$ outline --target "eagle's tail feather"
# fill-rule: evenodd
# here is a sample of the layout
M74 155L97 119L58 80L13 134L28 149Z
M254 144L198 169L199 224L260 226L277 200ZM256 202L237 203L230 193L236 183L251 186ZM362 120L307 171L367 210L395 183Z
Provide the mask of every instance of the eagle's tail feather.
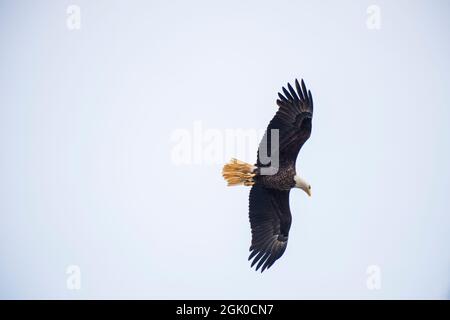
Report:
M255 182L254 182L253 178L256 174L255 171L256 167L252 165L239 160L233 158L230 162L224 165L222 172L223 177L227 182L229 186L241 185L242 184L245 186L253 186Z

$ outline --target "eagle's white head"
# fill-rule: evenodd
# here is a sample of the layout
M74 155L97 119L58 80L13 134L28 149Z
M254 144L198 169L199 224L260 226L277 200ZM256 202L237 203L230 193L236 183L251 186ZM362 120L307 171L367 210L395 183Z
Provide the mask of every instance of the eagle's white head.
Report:
M306 192L309 195L307 196L311 196L311 185L299 176L295 175L294 177L295 185L296 188L299 188Z

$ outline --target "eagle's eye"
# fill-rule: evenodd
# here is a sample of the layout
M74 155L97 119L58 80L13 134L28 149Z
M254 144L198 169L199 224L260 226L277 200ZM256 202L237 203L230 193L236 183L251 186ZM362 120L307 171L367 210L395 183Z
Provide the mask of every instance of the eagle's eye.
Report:
M308 189L311 190L311 186L309 184Z

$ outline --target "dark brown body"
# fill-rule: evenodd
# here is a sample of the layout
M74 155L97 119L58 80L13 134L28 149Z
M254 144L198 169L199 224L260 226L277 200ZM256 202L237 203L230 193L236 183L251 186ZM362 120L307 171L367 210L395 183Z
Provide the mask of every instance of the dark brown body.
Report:
M256 184L263 186L267 188L287 191L294 187L295 185L294 177L296 173L295 167L291 165L281 166L276 174L272 175L260 175L258 168L257 170L257 174L254 178Z

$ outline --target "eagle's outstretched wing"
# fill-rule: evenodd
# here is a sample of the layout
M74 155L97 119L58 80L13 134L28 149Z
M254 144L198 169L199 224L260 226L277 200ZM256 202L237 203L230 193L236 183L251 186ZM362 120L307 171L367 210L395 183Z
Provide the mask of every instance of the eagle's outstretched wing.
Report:
M257 166L262 167L270 166L270 163L261 163L259 154L263 144L267 147L267 155L271 157L271 129L279 129L279 148L274 147L274 151L279 153L280 163L288 164L295 166L297 156L301 148L311 135L313 111L313 99L310 91L306 89L305 83L302 79L300 84L296 78L295 83L296 90L288 83L286 88L281 88L284 94L278 93L279 98L277 101L279 108L273 119L270 122L258 150L258 155Z
M287 246L288 235L291 224L291 214L289 206L289 191L284 191L266 188L259 185L254 185L250 191L249 202L249 216L252 232L252 243L250 249L251 253L248 260L254 258L251 265L252 267L257 263L256 271L262 266L261 272L272 266L274 262L282 256Z

